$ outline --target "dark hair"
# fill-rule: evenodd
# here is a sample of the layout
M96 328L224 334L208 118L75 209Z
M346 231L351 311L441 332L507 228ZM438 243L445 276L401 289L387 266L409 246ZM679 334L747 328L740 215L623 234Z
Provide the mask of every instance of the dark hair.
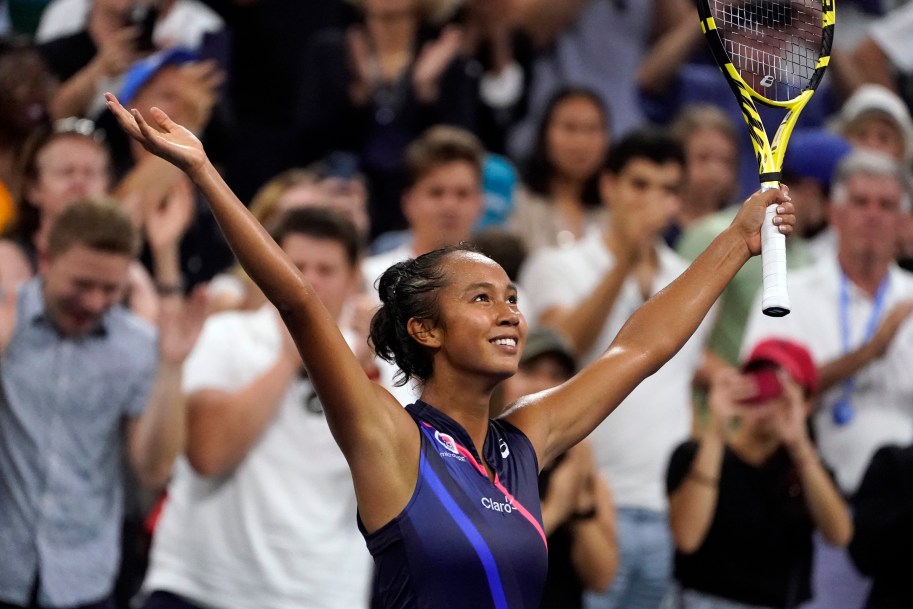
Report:
M629 162L636 159L644 159L660 165L668 163L675 163L683 167L687 164L682 144L666 130L653 127L648 127L635 130L627 134L611 148L606 160L605 169L608 173L616 175L622 172Z
M584 98L591 102L599 109L607 130L610 122L610 113L599 95L592 89L579 86L567 86L556 91L548 101L537 131L533 152L526 162L524 172L524 182L531 191L548 197L550 181L555 172L555 168L549 156L547 134L559 105L572 98ZM583 203L593 207L601 205L599 189L599 173L598 171L585 182L582 194Z
M360 240L357 230L352 222L340 212L333 209L322 207L307 207L294 209L283 214L272 234L275 241L280 244L285 237L291 234L303 235L317 239L326 239L339 243L345 250L347 259L351 267L355 267L358 263L360 255Z
M75 202L60 213L51 226L48 237L48 253L53 257L60 255L77 245L83 245L91 249L109 253L134 257L138 254L140 243L139 233L128 215L114 199L102 198L86 199Z
M405 151L405 160L407 179L406 187L410 188L434 169L448 163L462 161L472 166L481 183L485 150L479 139L472 133L461 128L444 125L438 125L428 129L410 144Z
M462 243L434 250L415 258L402 261L388 268L379 278L376 285L382 304L373 317L370 326L369 341L378 356L400 368L396 378L396 386L402 386L412 378L425 382L433 374L433 361L428 351L408 334L407 323L412 318L429 320L434 324L440 323L440 309L437 292L449 282L446 260L450 255L459 252L479 252L470 244Z

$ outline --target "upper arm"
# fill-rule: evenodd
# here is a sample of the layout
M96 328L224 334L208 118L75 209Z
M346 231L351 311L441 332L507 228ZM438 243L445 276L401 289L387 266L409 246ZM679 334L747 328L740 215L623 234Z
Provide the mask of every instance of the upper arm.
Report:
M14 243L3 238L0 242L0 283L4 290L12 291L16 289L18 285L31 279L33 275L32 269L30 264L20 248Z
M651 371L649 361L645 354L638 354L619 346L613 346L594 362L586 367L569 380L557 387L523 398L507 411L505 418L522 430L528 436L536 451L542 469L557 456L590 434Z
M419 432L412 418L387 390L370 381L333 320L321 305L319 310L304 311L298 310L286 311L283 317L297 345L311 381L320 398L331 432L349 464L359 505L359 512L367 530L375 530L396 516L405 506L413 492L417 478L420 447Z

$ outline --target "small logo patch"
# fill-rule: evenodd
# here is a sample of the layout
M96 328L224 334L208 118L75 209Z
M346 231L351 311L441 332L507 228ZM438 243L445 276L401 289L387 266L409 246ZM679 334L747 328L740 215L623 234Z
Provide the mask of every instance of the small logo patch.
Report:
M449 451L454 454L458 454L459 452L455 440L451 436L447 434L441 433L435 429L435 439Z
M767 88L771 87L774 83L774 77L770 75L767 75L762 78L760 82L760 85L766 88Z

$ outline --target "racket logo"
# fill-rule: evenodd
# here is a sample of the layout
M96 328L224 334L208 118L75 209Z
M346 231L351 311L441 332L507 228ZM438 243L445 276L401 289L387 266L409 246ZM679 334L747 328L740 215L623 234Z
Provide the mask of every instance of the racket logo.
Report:
M765 88L771 87L774 83L774 77L770 75L765 75L760 81L760 85Z

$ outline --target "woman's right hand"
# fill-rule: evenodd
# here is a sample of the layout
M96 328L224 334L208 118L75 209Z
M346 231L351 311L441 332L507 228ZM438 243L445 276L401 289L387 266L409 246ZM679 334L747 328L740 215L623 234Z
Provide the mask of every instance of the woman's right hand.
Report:
M148 124L140 112L135 108L130 111L123 107L113 94L106 93L107 106L124 130L148 151L166 160L189 174L205 166L208 161L206 154L200 141L191 131L171 120L165 112L155 107L149 109L155 126Z
M732 424L737 414L736 405L739 401L750 397L754 391L752 382L738 371L734 369L726 369L718 372L712 380L708 397L710 416L710 423L708 431L724 441L728 438L732 430Z

